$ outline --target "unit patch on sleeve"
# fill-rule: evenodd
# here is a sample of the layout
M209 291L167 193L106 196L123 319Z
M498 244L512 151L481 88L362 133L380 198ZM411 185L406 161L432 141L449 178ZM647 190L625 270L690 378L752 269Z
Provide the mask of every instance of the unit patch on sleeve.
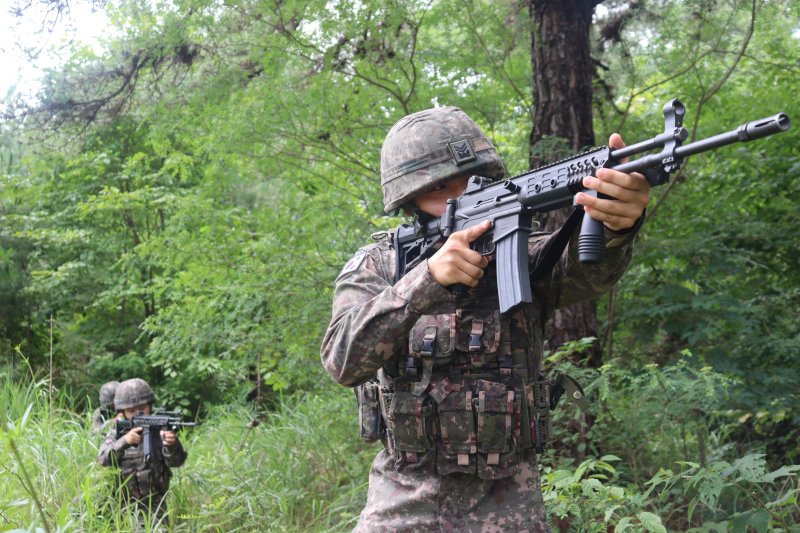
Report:
M339 275L339 277L354 271L358 269L366 256L366 250L360 248L356 253L345 265Z

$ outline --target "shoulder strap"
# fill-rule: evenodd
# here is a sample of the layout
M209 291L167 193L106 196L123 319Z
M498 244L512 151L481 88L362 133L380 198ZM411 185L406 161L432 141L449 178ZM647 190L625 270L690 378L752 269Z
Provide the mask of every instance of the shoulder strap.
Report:
M530 278L537 279L549 273L555 266L568 243L584 213L582 205L574 209L564 224L554 235L548 242L545 248L533 268Z

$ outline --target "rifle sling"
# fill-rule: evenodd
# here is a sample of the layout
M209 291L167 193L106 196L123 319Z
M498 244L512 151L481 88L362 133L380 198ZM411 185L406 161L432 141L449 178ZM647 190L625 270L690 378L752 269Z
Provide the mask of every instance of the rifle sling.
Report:
M532 271L531 278L536 280L549 273L555 266L567 245L584 213L582 206L578 206L573 211L563 225L548 242L545 248L536 263Z

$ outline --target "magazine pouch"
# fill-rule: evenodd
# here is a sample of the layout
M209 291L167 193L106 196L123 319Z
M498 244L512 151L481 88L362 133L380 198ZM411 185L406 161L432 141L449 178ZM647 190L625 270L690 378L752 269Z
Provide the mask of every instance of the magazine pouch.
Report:
M377 379L372 379L354 388L355 393L359 409L359 421L361 438L368 443L372 443L382 438L385 432L385 425L381 410L379 398L379 383Z

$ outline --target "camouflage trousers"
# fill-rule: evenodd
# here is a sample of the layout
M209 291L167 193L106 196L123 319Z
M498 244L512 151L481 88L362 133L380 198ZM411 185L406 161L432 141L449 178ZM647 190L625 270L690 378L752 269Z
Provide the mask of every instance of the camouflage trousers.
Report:
M514 476L497 480L483 480L474 475L458 473L441 476L434 473L432 465L422 463L406 466L399 472L394 467L394 459L383 449L374 460L370 474L367 502L353 531L366 533L410 531L419 532L512 532L549 533L540 486L539 475L535 461L520 461L520 471Z

